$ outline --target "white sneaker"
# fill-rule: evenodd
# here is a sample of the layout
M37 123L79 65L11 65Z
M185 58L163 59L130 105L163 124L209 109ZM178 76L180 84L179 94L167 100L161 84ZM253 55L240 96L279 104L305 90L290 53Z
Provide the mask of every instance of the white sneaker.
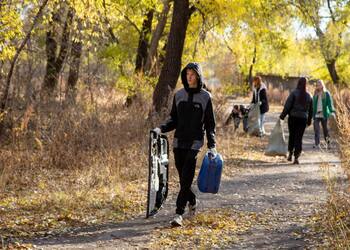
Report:
M172 226L177 227L182 226L183 222L183 220L182 215L176 214L172 221L170 222Z

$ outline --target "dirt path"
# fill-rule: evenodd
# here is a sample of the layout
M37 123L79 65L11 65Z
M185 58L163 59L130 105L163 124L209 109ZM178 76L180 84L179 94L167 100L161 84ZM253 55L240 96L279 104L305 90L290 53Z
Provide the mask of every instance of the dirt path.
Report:
M226 247L230 249L242 248L247 249L286 249L311 248L317 244L317 239L322 237L314 234L310 224L315 213L326 204L328 194L324 179L326 171L341 185L346 185L346 178L341 168L336 149L325 151L316 150L312 148L313 138L312 129L310 126L306 132L304 143L304 152L300 159L300 165L293 165L283 160L278 163L259 162L253 161L247 162L242 166L230 177L224 177L219 195L199 194L200 203L198 211L204 211L211 208L228 208L245 212L254 212L266 218L257 223L249 230L239 235L239 241ZM77 230L61 237L57 237L38 239L32 242L39 249L146 249L155 229L166 227L174 211L174 196L169 199L164 208L156 218L147 220L142 215L138 218L124 223L105 225ZM272 127L278 116L277 112L267 115L266 131L271 131ZM238 158L226 160L226 167L230 167L230 163ZM328 167L319 167L326 164Z

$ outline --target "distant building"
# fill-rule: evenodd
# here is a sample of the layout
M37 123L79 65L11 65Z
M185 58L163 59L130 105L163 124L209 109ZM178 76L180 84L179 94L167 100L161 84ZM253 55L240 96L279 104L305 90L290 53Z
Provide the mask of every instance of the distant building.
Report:
M278 89L282 91L287 90L289 91L295 89L297 85L300 76L288 76L282 77L284 76L269 74L270 75L261 74L257 74L261 76L264 83L266 84L267 88ZM310 80L309 83L312 84L316 81L314 80Z

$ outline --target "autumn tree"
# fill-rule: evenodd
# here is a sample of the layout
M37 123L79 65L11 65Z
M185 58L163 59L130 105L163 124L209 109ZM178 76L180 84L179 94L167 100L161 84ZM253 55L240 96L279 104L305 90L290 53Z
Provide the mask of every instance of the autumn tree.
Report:
M1 100L0 109L0 113L1 115L4 111L6 107L7 101L9 95L9 91L11 83L13 72L20 54L30 38L33 30L37 24L42 14L42 13L48 2L48 0L44 0L39 7L39 8L29 29L26 34L24 38L21 42L19 46L15 51L14 55L11 61L5 84L5 88L3 91L3 95ZM6 51L5 46L5 41L4 39L3 46L3 50ZM0 12L3 10L1 7ZM5 34L4 37L6 37Z
M339 84L341 80L337 71L336 63L342 52L343 34L348 28L349 10L348 11L350 1L342 1L322 0L310 1L299 0L290 2L299 11L302 21L313 28L318 39L319 47L320 50L326 65L330 76L334 84Z
M64 6L63 8L58 8L57 11L53 12L51 18L48 29L46 33L46 57L47 55L46 72L42 88L44 93L49 96L52 95L58 83L59 75L61 71L68 52L69 43L71 26L73 18L74 13L72 9ZM61 28L63 32L58 32ZM59 38L58 34L62 34Z
M149 50L147 56L146 62L144 66L144 71L149 74L152 73L152 70L156 62L156 56L158 48L159 42L163 34L167 21L168 14L170 10L170 0L163 0L163 7L162 11L159 16L158 19L157 25L153 33L152 32L152 37L150 43Z
M168 38L165 59L159 78L158 82L155 88L153 96L153 105L156 112L160 112L167 104L171 93L174 89L176 85L177 81L181 68L181 59L185 40L186 36L186 32L190 17L193 12L194 12L195 8L194 6L190 7L189 4L189 0L180 0L174 2L174 7L172 21L170 31Z

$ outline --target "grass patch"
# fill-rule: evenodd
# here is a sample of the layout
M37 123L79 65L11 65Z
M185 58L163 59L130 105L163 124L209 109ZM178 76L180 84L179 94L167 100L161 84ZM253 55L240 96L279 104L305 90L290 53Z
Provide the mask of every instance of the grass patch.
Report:
M350 249L350 187L339 187L334 179L327 172L325 180L330 194L327 203L327 205L320 216L318 231L323 231L326 235L328 247L335 249ZM348 175L348 181L350 176L350 97L349 99L350 94L349 90L338 90L333 87L331 91L333 94L337 113L336 126L339 139L342 167Z

